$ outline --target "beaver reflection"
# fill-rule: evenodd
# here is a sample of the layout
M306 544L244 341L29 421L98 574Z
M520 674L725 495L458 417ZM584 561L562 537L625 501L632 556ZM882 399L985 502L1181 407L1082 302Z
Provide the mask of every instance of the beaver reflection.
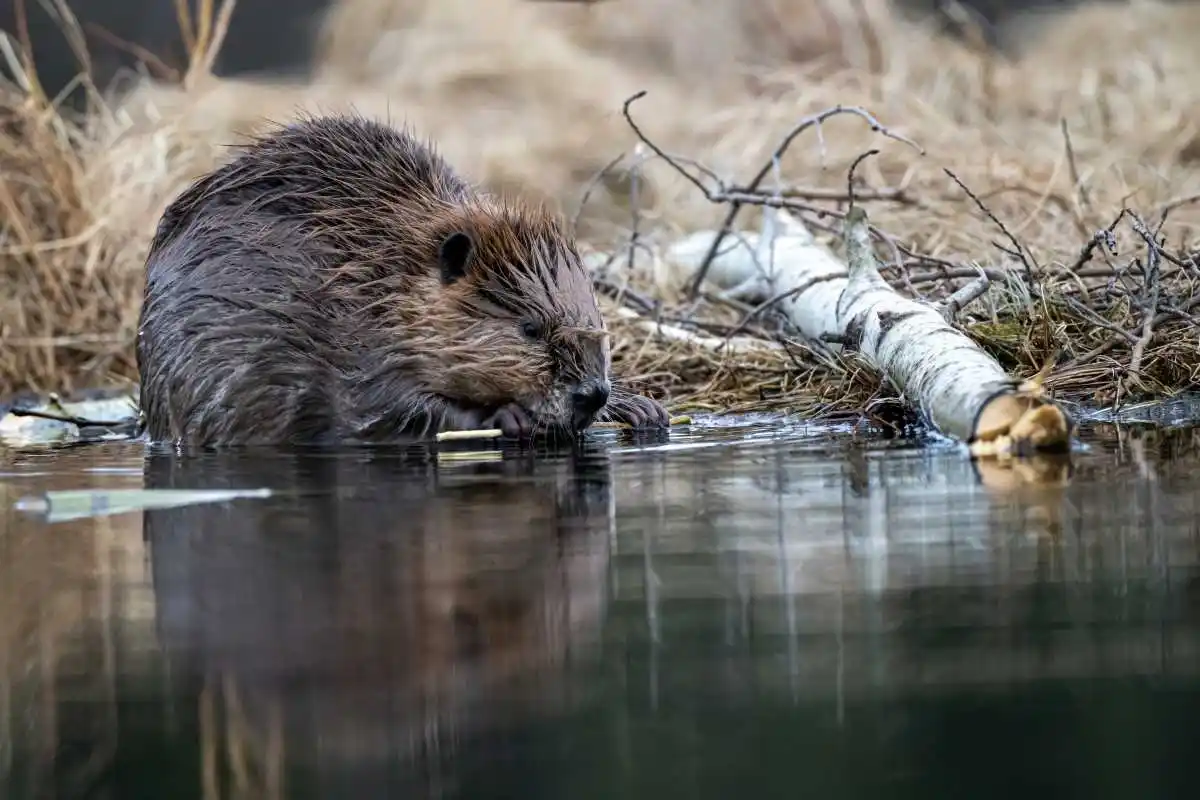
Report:
M193 699L234 682L239 706L261 738L270 718L281 720L283 760L335 771L410 758L431 748L444 752L496 727L565 708L559 698L581 694L570 678L596 638L604 616L610 515L608 466L601 455L580 453L559 461L512 458L474 465L442 464L413 451L317 457L242 455L183 458L151 456L146 463L146 486L161 488L273 487L278 493L268 500L147 512L144 526L150 550L160 638L172 672L173 687Z

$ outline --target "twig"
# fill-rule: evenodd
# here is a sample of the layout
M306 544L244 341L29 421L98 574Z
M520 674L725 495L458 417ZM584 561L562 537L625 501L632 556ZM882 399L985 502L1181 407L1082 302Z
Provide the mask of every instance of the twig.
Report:
M16 0L13 7L14 20L18 35L17 39L20 45L21 57L21 64L27 85L23 87L36 102L39 107L46 105L46 95L38 77L34 64L32 43L30 38L24 0Z
M642 149L639 145L635 150L635 159L630 174L630 208L631 220L626 269L626 275L633 276L636 262L636 252L641 232L640 194L641 168L644 157Z
M708 198L714 202L777 208L810 213L826 214L839 217L844 213L834 209L827 209L819 207L797 196L773 192L769 193L762 191L751 192L738 190L709 192ZM856 194L856 199L863 199L860 195ZM850 200L844 196L840 199Z
M1160 306L1166 314L1177 317L1185 321L1200 329L1200 319L1194 315L1180 310L1169 304L1160 302Z
M978 276L975 280L961 287L936 305L946 322L953 322L961 310L987 292L991 285L991 280L986 272L978 267Z
M854 182L855 172L858 166L868 158L878 154L880 151L877 149L871 149L859 155L851 164L848 170L847 179L847 196L851 207L855 206L855 195Z
M199 76L210 74L214 63L227 34L233 11L236 5L236 0L222 0L214 23L212 9L213 0L200 0L197 16L198 25L192 50L189 54L190 62L183 78L185 88L191 88Z
M1123 331L1121 336L1112 335L1100 345L1062 365L1060 369L1065 370L1069 367L1076 367L1081 366L1106 353L1119 343L1123 337L1127 339L1137 336L1136 332L1127 332ZM1189 312L1200 305L1200 293L1195 293L1188 298L1179 306L1172 308L1170 312L1161 312L1153 318L1152 325L1157 326L1167 321L1171 316Z
M1026 256L1027 250L1005 225L965 184L954 172L947 168L943 168L944 172L958 185L977 206L1001 231L1013 246L1014 250L1010 251L997 245L1001 250L1020 260L1025 268L1026 276L1031 288L1034 284L1034 262L1031 255Z
M904 267L910 268L928 264L938 267L940 271L909 275L909 282L914 285L919 285L943 281L978 277L980 268L976 266L971 267L959 266L946 267L939 261L919 256L904 262ZM1105 266L1086 268L1066 274L1060 277L1079 278L1091 278L1108 277L1113 274L1113 268ZM999 268L981 268L991 281L1004 280L1013 271ZM880 265L881 271L897 269L894 264Z
M1064 301L1073 311L1094 324L1115 334L1125 339L1132 344L1137 341L1137 337L1105 319L1094 311L1088 308L1081 302L1071 297L1063 297Z
M12 416L37 418L69 424L79 427L117 427L129 424L133 421L132 418L120 420L93 420L69 414L60 414L32 409L13 408L8 411Z
M1189 205L1200 201L1200 193L1195 193L1175 198L1164 203L1157 209L1159 215L1164 214L1174 210L1185 205Z
M645 96L645 89L628 98L623 104L623 115L637 137L675 171L698 188L709 201L715 203L729 203L730 207L695 275L688 292L689 299L694 301L699 294L703 282L724 238L728 234L742 207L758 197L754 193L800 134L815 126L819 127L829 118L842 114L851 114L865 120L873 131L911 147L924 156L925 151L915 142L890 130L863 108L850 106L836 106L803 119L786 134L763 166L736 199L729 196L727 188L719 183L717 190L710 188L647 137L633 119L629 109L632 103ZM778 197L773 200L781 207L786 207L787 198ZM770 201L762 205L773 205Z
M1097 231L1082 248L1076 261L1071 268L1071 272L1076 272L1091 259L1096 249L1102 242L1113 256L1117 254L1117 245L1114 233L1116 227L1127 214L1129 209L1122 208L1122 210L1108 226Z
M1060 127L1064 139L1069 170L1081 205L1089 210L1091 209L1091 200L1081 178L1066 118L1062 117L1060 121Z
M187 0L174 0L175 12L176 10L177 23L185 49L190 53L195 46L196 38L192 23L191 13Z
M626 153L620 153L609 161L588 180L581 195L578 207L572 217L572 229L577 228L583 212L594 191L612 169L625 158Z
M783 197L813 201L848 201L852 199L847 193L837 189L809 188L793 188L779 189L773 193ZM854 200L892 201L902 203L917 203L916 199L911 196L905 186L881 188L859 188L854 191ZM729 193L755 194L740 187L732 187Z
M95 23L89 22L84 24L88 32L114 47L127 52L148 66L162 80L173 83L179 81L180 77L179 71L165 63L162 59L146 48L121 38Z
M1160 245L1141 219L1135 212L1130 211L1131 226L1145 241L1148 249L1144 272L1146 285L1146 289L1142 310L1143 317L1140 337L1132 347L1128 376L1131 381L1140 381L1140 370L1145 350L1154 336L1155 318L1157 314L1160 287L1159 276L1161 262L1160 253Z
M686 329L728 336L733 329L732 325L675 315L661 315L660 322L677 325ZM747 328L752 335L765 339L772 339L774 335L762 328Z
M503 434L502 430L498 429L474 429L470 430L455 430L443 431L436 434L436 441L466 440L473 439L487 439L500 438Z
M600 278L593 278L593 284L596 289L614 298L617 302L630 307L636 306L635 310L645 314L650 314L654 312L657 306L655 302L626 286L618 286L610 281Z
M753 196L743 196L740 201L748 205L758 205L769 208L779 208L816 215L818 219L828 217L844 222L847 212L835 209L821 207L797 200L791 200L762 194ZM956 266L928 257L916 255L899 244L894 237L871 224L868 229L873 239L887 245L892 251L892 264L880 265L886 268L899 268L904 262L902 257L917 258L933 263L944 263L948 266ZM831 233L840 234L840 230L830 226L822 226L818 224L813 226ZM721 194L720 199L729 199L731 195ZM805 224L814 225L813 220L805 219ZM726 230L727 235L733 232Z
M844 275L833 274L810 279L777 294L748 311L740 321L731 328L725 337L728 339L743 332L754 319L783 301L797 295L807 291L817 284L832 280L845 279Z

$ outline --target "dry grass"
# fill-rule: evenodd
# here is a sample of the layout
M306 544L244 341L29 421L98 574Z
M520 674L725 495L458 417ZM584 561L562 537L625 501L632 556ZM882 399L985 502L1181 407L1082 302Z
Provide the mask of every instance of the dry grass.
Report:
M902 263L887 273L903 291L935 297L955 288L981 263L997 277L992 290L959 321L1017 374L1028 375L1058 354L1048 386L1070 396L1100 401L1179 392L1195 383L1200 326L1190 312L1200 305L1200 269L1190 257L1200 219L1199 53L1190 40L1200 8L1147 2L1080 9L1041 20L1014 62L895 19L883 0L837 3L814 0L614 0L592 5L493 0L343 0L324 28L318 75L306 86L216 80L197 67L181 87L147 83L78 121L56 113L38 92L15 86L0 87L1 272L13 291L0 296L0 391L63 389L133 376L132 349L145 247L164 204L194 176L218 163L229 143L301 111L354 110L410 124L434 140L457 166L495 190L554 201L571 215L587 193L578 228L586 244L624 252L636 230L637 256L622 276L621 305L677 325L721 339L748 311L707 296L690 303L656 255L682 232L718 226L726 212L660 161L646 159L620 112L623 100L640 89L649 94L632 109L649 137L668 151L694 158L732 184L748 181L797 119L832 105L859 105L924 147L926 156L872 134L859 120L837 118L795 142L778 169L797 212L817 230L836 236L847 167L868 147L882 150L857 170L864 186L894 198L866 201L874 224L889 237L879 254ZM772 406L833 410L862 407L879 383L858 364L817 360L767 313L743 331L784 345L770 352L721 354L700 344L649 338L643 321L617 319L619 368L676 400L725 410ZM1114 229L1117 256L1098 246L1082 261L1084 246L1127 206L1160 231L1167 244L1150 248L1125 217ZM955 173L1018 242L1028 266L1015 256L1012 241L947 174ZM749 208L737 225L757 226Z

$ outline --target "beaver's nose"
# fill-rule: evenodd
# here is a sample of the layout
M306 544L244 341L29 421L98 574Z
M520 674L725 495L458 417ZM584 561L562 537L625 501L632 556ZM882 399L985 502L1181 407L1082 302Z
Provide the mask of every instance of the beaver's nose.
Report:
M610 393L610 383L606 380L585 380L578 385L571 395L575 427L581 430L591 423L596 414L607 405Z

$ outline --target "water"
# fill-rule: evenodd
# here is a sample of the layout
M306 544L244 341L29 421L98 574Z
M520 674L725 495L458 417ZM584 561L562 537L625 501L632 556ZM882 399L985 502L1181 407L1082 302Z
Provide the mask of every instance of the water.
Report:
M172 457L123 443L10 456L0 467L0 798L533 798L1192 797L1200 748L1192 734L1200 712L1200 584L1196 581L1200 438L1196 430L1089 425L1074 457L1013 470L979 470L952 447L866 440L848 427L741 425L673 433L671 444L633 442L605 432L577 453L434 456L419 449L334 454ZM272 488L272 495L50 523L13 505L54 489Z

